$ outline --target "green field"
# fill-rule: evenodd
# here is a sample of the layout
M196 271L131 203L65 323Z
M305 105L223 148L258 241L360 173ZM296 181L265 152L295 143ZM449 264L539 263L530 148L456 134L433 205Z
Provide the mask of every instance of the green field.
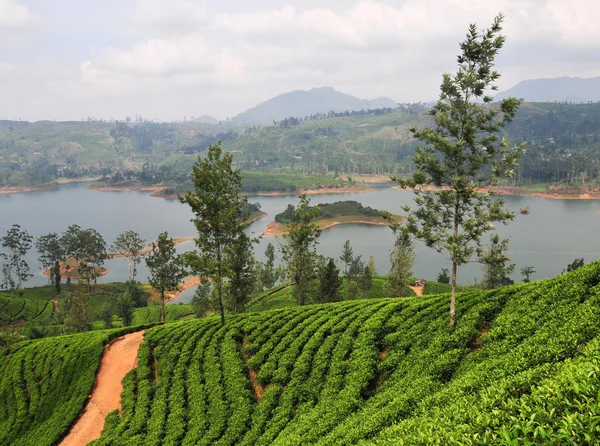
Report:
M594 444L600 436L598 389L600 385L600 262L596 262L556 278L489 291L473 290L457 295L457 326L448 326L448 294L398 299L375 298L229 316L227 324L221 328L217 317L170 323L148 329L138 355L138 367L125 377L122 398L123 413L109 413L101 438L92 445L221 445L514 444ZM64 435L86 400L104 343L121 332L115 330L22 342L0 353L0 444L51 445Z

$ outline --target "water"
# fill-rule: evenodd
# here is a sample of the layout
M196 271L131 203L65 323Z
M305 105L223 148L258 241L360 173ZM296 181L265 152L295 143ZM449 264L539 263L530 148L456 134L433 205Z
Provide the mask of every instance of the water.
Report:
M148 242L155 240L160 232L167 230L171 237L193 237L195 233L190 208L175 201L150 197L146 191L123 191L117 192L86 190L82 184L71 184L52 190L22 194L0 195L0 235L14 223L18 223L35 237L52 232L62 233L70 224L78 224L84 228L96 228L110 245L119 233L129 229L139 232ZM600 233L597 229L600 218L600 200L555 200L516 196L505 196L507 207L516 211L525 205L530 207L531 215L519 217L508 226L497 228L502 237L511 236L509 255L517 267L513 279L520 280L519 269L530 264L537 270L534 279L556 276L577 257L583 257L586 262L600 259ZM364 261L373 255L379 274L387 274L390 268L389 255L394 239L390 228L365 225L343 225L323 231L319 245L319 253L338 259L345 240L350 239L356 255L362 253ZM312 204L355 199L365 205L402 215L401 206L413 203L413 192L387 188L364 193L312 195ZM259 202L268 215L252 224L249 230L260 236L276 214L284 210L289 203L296 204L299 198L292 196L274 197L249 197L249 202ZM418 243L415 276L434 279L442 267L450 268L449 261L433 250ZM111 272L97 280L101 282L122 281L127 279L127 259L107 260L105 265ZM481 266L475 262L459 268L459 283L473 283L481 277ZM27 286L41 285L47 283L38 266L36 253L33 248L27 258L36 276L27 282ZM256 248L256 258L263 260L265 247L270 241L277 247L282 241L278 238L264 236ZM149 277L143 261L138 268L138 279L144 281ZM194 248L193 241L177 245L179 253ZM187 290L174 302L187 301L193 296L193 290Z

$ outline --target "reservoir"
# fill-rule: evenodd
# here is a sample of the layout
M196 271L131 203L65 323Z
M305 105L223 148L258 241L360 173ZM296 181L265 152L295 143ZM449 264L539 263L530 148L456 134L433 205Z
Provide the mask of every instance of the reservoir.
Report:
M159 233L167 230L171 237L195 237L195 227L191 222L192 214L188 206L177 201L150 197L147 191L108 191L86 190L84 184L73 183L50 190L28 193L0 195L0 235L4 235L13 223L17 223L35 237L52 232L62 233L71 223L98 230L110 246L118 234L126 230L138 231L148 242L156 240ZM563 200L545 199L522 196L505 196L506 206L514 212L525 206L530 206L530 215L517 217L511 224L496 228L501 237L510 237L509 255L516 268L513 280L520 281L519 269L525 266L533 266L536 271L532 280L555 276L577 257L583 257L586 263L600 258L600 200ZM387 227L363 225L341 225L323 231L319 241L319 253L338 259L345 241L350 239L355 255L361 254L364 260L374 257L379 274L386 275L390 267L389 256L394 240L393 232ZM310 195L312 204L349 200L356 200L364 205L402 215L402 206L413 204L413 192L384 188L374 192ZM253 223L248 230L260 236L276 214L284 211L288 204L297 204L297 196L251 196L248 201L260 204L267 216ZM450 262L441 254L417 242L417 262L414 270L415 276L434 280L442 268L450 268ZM105 266L112 272L98 279L102 282L123 281L127 279L127 259L106 260ZM481 279L481 266L473 257L473 262L458 268L458 282L472 284ZM34 246L27 256L34 277L27 281L26 286L47 284L47 278L41 274ZM265 247L271 241L277 249L282 239L273 237L264 237L256 247L256 259L263 260ZM147 282L148 272L143 261L138 268L138 281ZM179 252L195 249L193 241L176 245ZM189 300L194 293L191 288L178 297L179 302Z

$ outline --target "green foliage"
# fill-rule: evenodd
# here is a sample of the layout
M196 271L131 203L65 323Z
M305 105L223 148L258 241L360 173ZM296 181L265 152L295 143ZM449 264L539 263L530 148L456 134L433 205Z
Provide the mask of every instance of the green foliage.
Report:
M330 219L343 216L355 216L378 217L382 216L382 212L373 208L364 206L356 201L349 200L332 203L322 203L315 205L319 210L318 219ZM273 218L279 223L286 224L290 222L293 216L294 209L294 205L288 205L287 210L277 215Z
M315 271L317 259L316 248L321 231L316 224L311 222L319 216L319 207L309 207L310 199L304 194L300 196L300 202L293 213L292 219L289 224L289 233L285 240L285 244L281 247L284 261L286 263L288 279L293 281L296 287L297 299L297 305L300 306L304 304L304 295L314 282L316 275Z
M510 259L507 255L508 245L508 239L501 240L496 233L491 238L491 243L481 256L480 260L483 264L483 275L482 284L485 289L492 289L513 284L514 282L510 277L515 268L515 264L509 264Z
M140 252L145 248L146 240L141 238L141 237L136 231L129 230L119 234L110 249L114 253L118 253L126 255L128 262L128 280L135 280L136 271L136 267L141 261Z
M530 281L530 276L536 273L536 272L533 266L528 266L521 268L520 272L524 277L523 282L527 283L528 282Z
M222 324L225 324L225 306L223 300L223 280L237 278L231 293L235 301L233 307L238 311L244 304L237 302L241 295L240 287L245 287L243 275L246 268L251 262L245 262L252 259L250 246L257 241L248 237L243 230L249 225L242 211L247 204L247 199L240 196L242 181L241 171L232 168L232 157L230 153L222 154L221 143L208 147L208 156L203 159L198 158L193 168L191 176L193 191L180 198L181 202L189 205L196 218L192 220L198 232L195 242L200 252L190 252L185 254L185 261L195 275L211 277L216 284L217 301ZM244 256L249 256L247 260Z
M0 350L0 441L2 445L17 444L22 445L49 446L57 444L80 414L87 402L105 344L129 331L121 329L49 338L27 342L20 342L7 349Z
M152 244L152 250L146 258L146 264L150 271L149 283L154 289L160 293L161 305L161 321L165 321L165 293L168 291L177 291L181 282L186 276L182 257L176 253L176 249L172 239L168 238L168 232L164 232L159 235L157 242Z
M594 263L557 278L488 291L478 290L458 294L458 317L454 328L447 325L448 295L401 299L367 299L230 316L224 327L216 317L165 324L148 329L138 354L138 366L123 380L122 411L109 413L101 437L93 445L229 445L464 444L593 444L598 436L600 372L600 263ZM65 434L86 403L105 342L123 333L112 330L19 343L0 353L0 423L0 444L54 445ZM168 305L170 312L186 308L192 313L191 305Z
M411 129L415 138L425 143L425 147L417 147L414 159L416 169L411 178L397 180L402 188L415 188L415 210L405 207L409 215L403 230L424 241L427 246L447 255L452 263L452 281L453 289L450 308L450 323L454 325L455 311L455 292L457 267L468 262L475 253L481 254L480 243L482 236L493 228L492 223L499 222L506 224L516 217L514 213L504 209L504 201L487 190L501 179L512 177L524 147L511 148L507 139L499 136L500 130L515 117L519 104L518 98L503 99L498 108L489 106L492 100L487 91L498 89L494 84L501 75L494 69L494 59L506 40L500 34L503 15L498 15L489 29L480 32L473 23L470 27L465 41L460 44L462 52L457 59L458 69L455 75L444 74L439 99L429 112L435 119L435 126L431 128Z
M339 291L341 283L340 272L336 265L334 260L330 258L325 268L320 271L319 280L318 302L334 302L340 300Z
M34 276L30 272L30 267L24 258L32 245L33 237L25 230L21 229L20 225L14 224L0 240L1 246L6 249L9 253L0 253L0 257L4 262L3 267L4 279L2 283L2 288L13 290L14 288L23 289L23 283L29 278Z
M437 282L443 283L445 284L449 284L451 279L448 273L448 269L446 268L442 268L441 272L438 274L437 278Z
M576 258L573 262L567 265L566 272L571 272L576 270L584 265L584 259L582 258ZM566 270L563 270L563 274L565 271Z
M405 232L398 232L396 240L390 258L392 265L389 275L388 285L386 295L390 296L399 297L411 296L412 292L408 286L416 259L414 244L409 235Z

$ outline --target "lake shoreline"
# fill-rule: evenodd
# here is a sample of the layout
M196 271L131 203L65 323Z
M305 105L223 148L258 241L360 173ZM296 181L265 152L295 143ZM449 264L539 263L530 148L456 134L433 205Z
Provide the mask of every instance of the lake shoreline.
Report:
M504 195L523 196L535 198L539 198L557 200L600 200L600 191L590 191L593 193L586 192L582 193L576 192L571 193L563 192L543 191L545 192L534 192L520 189L519 187L500 186L491 188L490 189L498 195ZM392 188L396 190L417 190L409 188L405 189L399 186L393 186ZM426 190L439 190L439 188L431 187L425 187L420 190L428 191ZM449 190L448 186L443 188L444 189Z

